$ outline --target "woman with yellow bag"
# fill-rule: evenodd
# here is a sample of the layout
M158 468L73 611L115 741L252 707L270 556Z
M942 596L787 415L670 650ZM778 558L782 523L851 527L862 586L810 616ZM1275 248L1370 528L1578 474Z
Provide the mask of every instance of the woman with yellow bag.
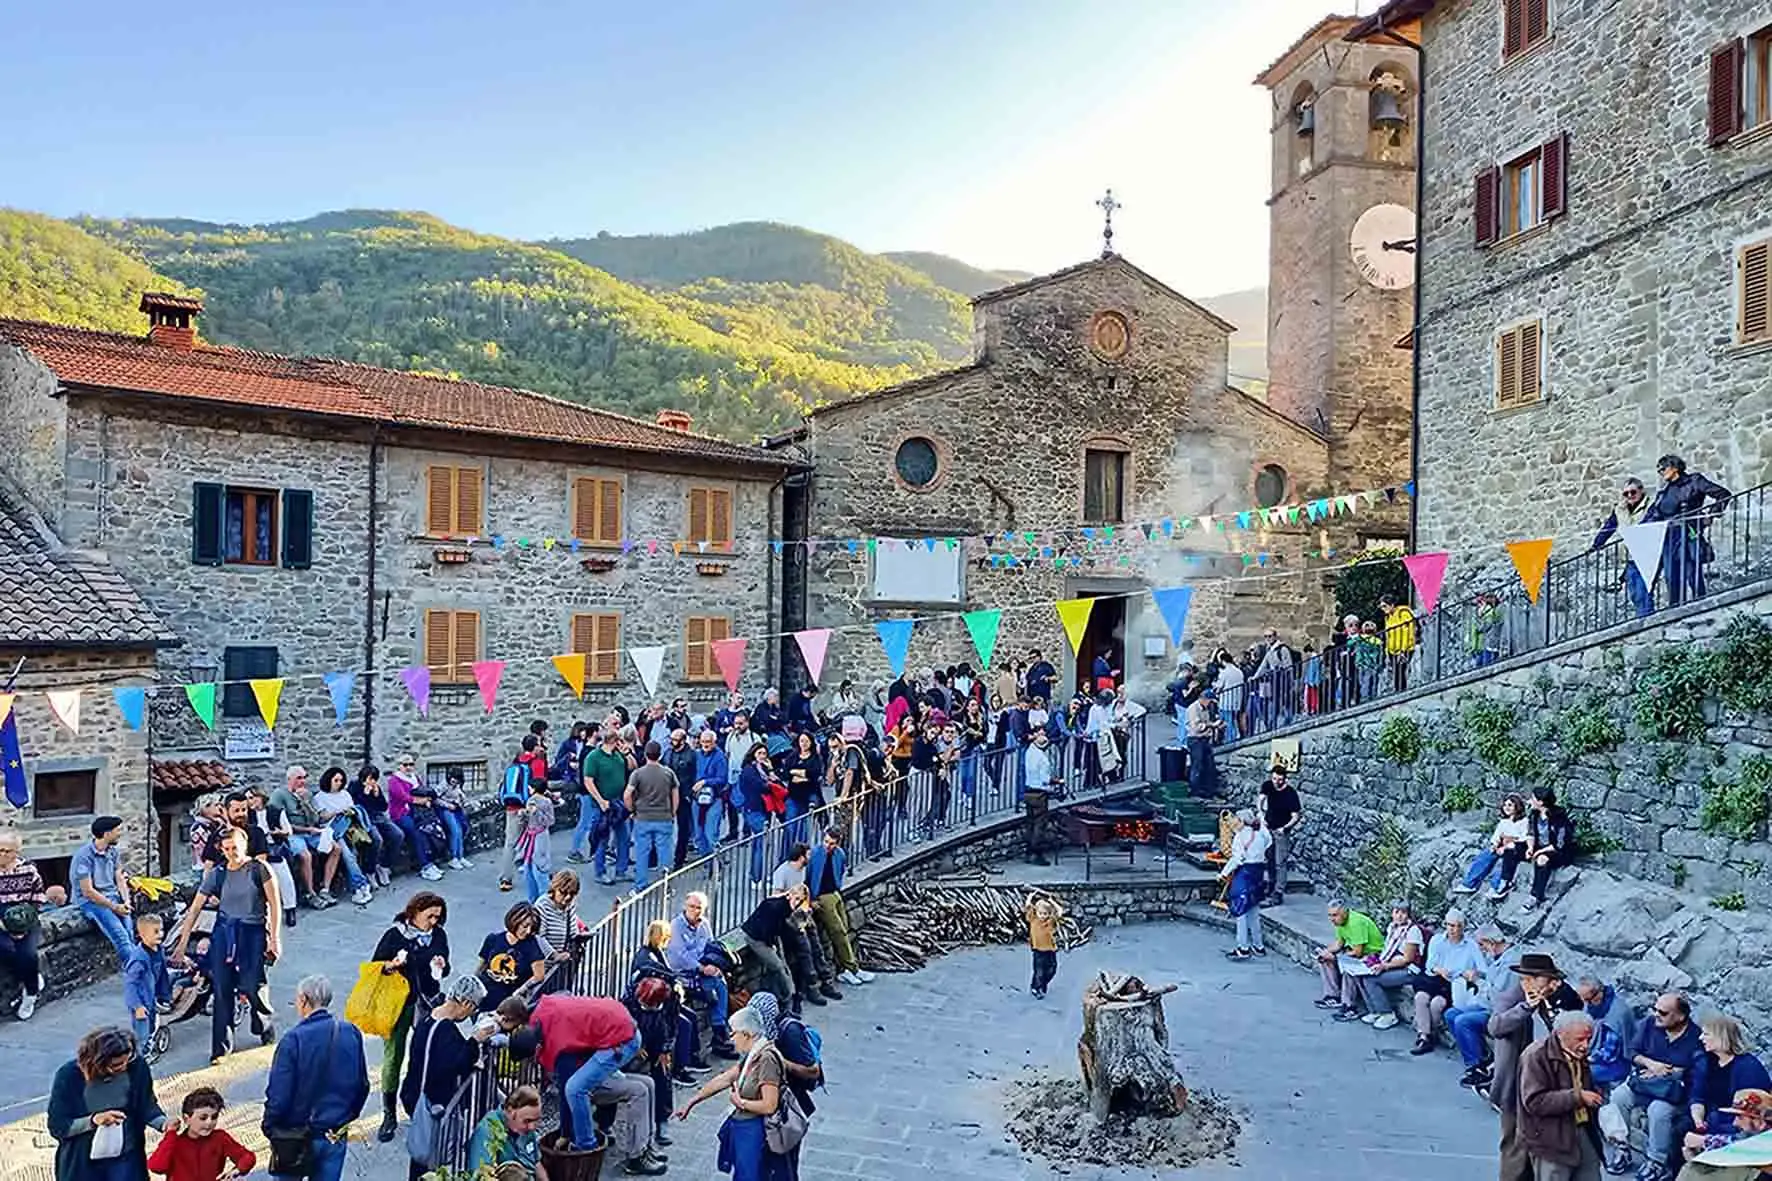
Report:
M428 1011L441 1003L442 985L449 975L449 948L446 932L447 904L439 894L422 890L412 896L377 943L372 959L385 975L401 975L410 987L391 1027L384 1035L381 1086L384 1114L377 1138L384 1143L393 1140L397 1129L397 1103L404 1060L415 1011Z

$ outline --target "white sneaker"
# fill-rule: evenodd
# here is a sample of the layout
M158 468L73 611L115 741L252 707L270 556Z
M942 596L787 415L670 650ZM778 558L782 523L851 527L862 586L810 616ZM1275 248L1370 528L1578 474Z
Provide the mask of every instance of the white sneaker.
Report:
M854 973L860 980L864 984L873 982L877 977L874 973L857 968Z
M444 877L443 872L434 865L426 865L420 869L420 876L424 879L430 881L439 881Z
M1477 887L1472 886L1462 883L1458 883L1452 887L1452 893L1462 895L1468 895L1476 893Z
M385 867L379 867L376 871L376 884L385 888L391 884L391 871Z
M464 869L473 869L475 864L471 859L464 858L457 859L457 868Z
M37 997L32 994L23 994L17 1006L16 1016L19 1021L29 1020L36 1010Z
M470 863L466 862L461 858L450 859L449 868L455 870L463 870L471 867Z
M1374 1025L1380 1017L1376 1014L1370 1012L1359 1017L1361 1022L1370 1025Z
M853 986L859 986L862 982L859 976L853 971L846 970L838 973L838 979L841 983Z
M1373 1023L1373 1028L1377 1030L1387 1030L1394 1027L1399 1023L1398 1019L1394 1013L1385 1013L1377 1018Z
M358 906L365 906L374 899L371 888L366 884L353 892L350 899L352 903Z

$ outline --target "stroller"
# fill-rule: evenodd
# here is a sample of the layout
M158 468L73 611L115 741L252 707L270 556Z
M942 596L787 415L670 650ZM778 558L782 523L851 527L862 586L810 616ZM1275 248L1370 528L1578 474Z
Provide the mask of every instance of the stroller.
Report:
M186 952L187 964L172 970L172 997L165 1010L155 1014L153 1028L143 1052L145 1061L152 1067L170 1050L172 1042L171 1026L210 1014L213 1001L213 983L208 973L207 959L217 911L211 906L197 916ZM237 1027L246 1016L250 1002L243 995L235 994L232 1024ZM185 921L182 912L174 926Z

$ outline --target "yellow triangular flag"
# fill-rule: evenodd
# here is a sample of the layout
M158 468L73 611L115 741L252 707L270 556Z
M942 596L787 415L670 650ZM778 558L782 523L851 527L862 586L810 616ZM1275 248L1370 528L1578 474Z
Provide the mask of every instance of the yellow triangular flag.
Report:
M1545 578L1553 542L1552 537L1506 543L1506 548L1521 579L1531 603L1535 605L1538 601Z
M1080 598L1056 602L1055 606L1074 655L1078 654L1079 645L1087 625L1094 602L1093 598Z
M249 684L258 706L262 718L267 728L274 730L279 710L280 698L285 682L284 678L252 679Z
M81 701L81 689L47 691L48 703L53 714L71 732L78 734L80 725Z
M552 661L558 673L574 692L576 697L582 700L586 678L587 657L581 653L571 653L552 656Z
M3 725L5 721L10 715L16 695L12 693L0 693L0 725Z

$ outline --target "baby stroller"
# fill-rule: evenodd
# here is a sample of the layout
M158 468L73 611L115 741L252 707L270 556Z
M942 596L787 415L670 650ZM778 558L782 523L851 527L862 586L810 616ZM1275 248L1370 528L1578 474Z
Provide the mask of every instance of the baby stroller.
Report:
M187 964L170 968L173 996L164 1010L155 1014L153 1031L144 1050L144 1059L152 1067L170 1050L172 1042L172 1026L197 1017L207 1017L211 1012L213 985L209 975L207 959L217 911L211 906L197 916L186 951ZM234 1009L232 1023L237 1027L248 1012L249 1000L237 993L233 999ZM173 930L185 920L182 913L172 925Z

